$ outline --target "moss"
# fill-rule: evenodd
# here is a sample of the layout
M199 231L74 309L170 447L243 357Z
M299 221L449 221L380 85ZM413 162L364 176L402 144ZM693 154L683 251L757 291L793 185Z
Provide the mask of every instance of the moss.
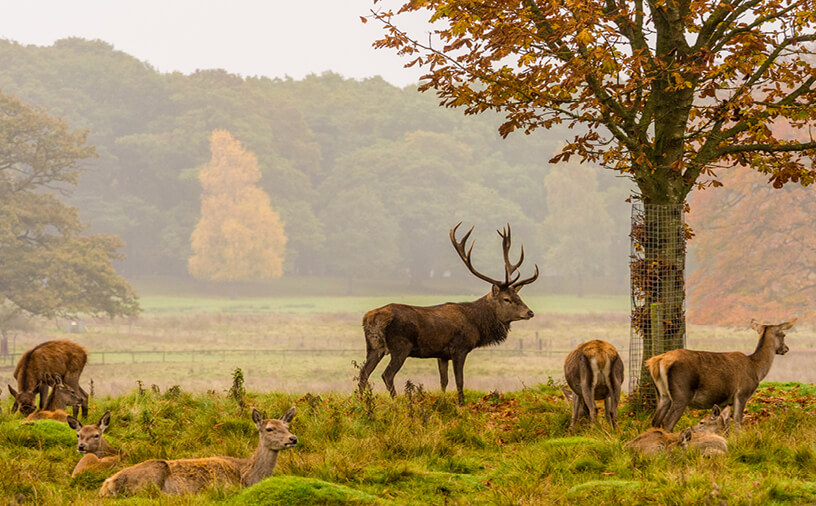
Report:
M385 502L377 497L343 485L339 485L316 479L293 476L274 476L244 490L234 497L230 504L237 505L255 505L260 504L273 505L312 504L328 505L353 504L384 504Z

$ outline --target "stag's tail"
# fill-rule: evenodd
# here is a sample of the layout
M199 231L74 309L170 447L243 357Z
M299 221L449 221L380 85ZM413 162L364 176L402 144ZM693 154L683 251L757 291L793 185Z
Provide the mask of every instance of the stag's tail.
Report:
M388 305L368 312L364 316L362 321L368 350L381 350L385 353L389 353L385 336L385 329L391 322L393 318L393 314Z
M648 369L660 397L666 397L670 400L672 400L668 382L668 367L669 365L662 355L658 355L647 360L646 365Z

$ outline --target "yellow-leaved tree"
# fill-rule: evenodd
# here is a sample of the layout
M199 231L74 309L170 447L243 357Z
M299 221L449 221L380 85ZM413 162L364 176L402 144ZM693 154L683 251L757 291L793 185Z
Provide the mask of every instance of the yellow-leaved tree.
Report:
M246 150L227 130L214 130L210 138L212 159L199 173L202 192L201 218L191 237L193 254L188 263L188 271L194 278L221 281L237 281L258 280L281 277L286 240L284 225L279 216L272 208L268 195L256 185L261 176L256 155Z

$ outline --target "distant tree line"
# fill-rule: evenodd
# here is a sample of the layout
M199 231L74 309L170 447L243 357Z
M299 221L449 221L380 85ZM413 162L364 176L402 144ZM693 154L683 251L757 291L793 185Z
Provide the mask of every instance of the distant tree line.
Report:
M460 220L475 226L479 243L498 240L494 230L509 221L527 256L542 265L544 275L595 276L626 276L629 185L623 178L599 177L599 171L570 164L548 165L559 141L575 134L555 128L547 135L516 135L502 141L496 130L500 118L486 114L471 118L439 107L434 96L419 94L414 87L399 89L378 78L356 82L330 73L301 80L239 77L220 70L164 74L103 42L71 38L47 47L26 46L0 40L0 90L66 119L72 128L88 128L88 143L96 146L98 158L81 162L82 176L69 201L96 232L118 235L125 243L126 260L117 267L127 275L184 275L193 252L190 238L202 214L200 171L210 160L209 140L214 130L225 130L256 156L261 177L258 183L284 224L286 244L284 274L368 277L399 274L414 283L450 271L463 278L447 237L447 230ZM480 249L475 260L485 271L503 264L493 247Z

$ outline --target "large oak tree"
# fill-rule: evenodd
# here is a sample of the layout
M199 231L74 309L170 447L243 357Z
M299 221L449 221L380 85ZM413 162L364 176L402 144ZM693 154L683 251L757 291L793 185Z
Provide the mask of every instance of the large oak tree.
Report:
M674 210L660 225L655 224L658 206L671 205L680 210L691 189L717 184L716 171L736 166L749 166L765 174L774 188L792 182L809 185L816 174L811 163L816 146L806 127L816 118L816 81L812 45L816 37L816 3L812 0L498 0L484 3L471 0L417 0L392 2L373 0L379 7L369 17L383 22L386 35L374 45L391 48L410 59L408 64L427 68L420 90L435 90L445 107L462 107L468 115L493 110L505 116L499 131L504 135L520 129L527 133L567 121L578 133L552 161L568 160L572 156L630 175L637 184L645 209L644 266L656 266L657 271L648 273L656 281L643 289L644 309L635 320L645 339L659 339L642 358L660 351L686 333L682 300L668 303L670 293L684 292L685 232L681 211ZM424 12L433 29L430 34L403 31L399 17ZM772 133L772 124L782 121L788 122L797 135L782 139ZM648 314L656 307L660 314Z
M128 284L114 269L111 262L122 258L118 251L122 244L118 238L103 234L83 235L85 227L79 219L77 210L59 199L78 183L80 161L95 155L94 148L86 145L87 132L71 130L64 120L49 116L45 111L27 106L14 97L0 93L0 332L7 330L6 323L19 313L49 317L81 313L130 316L139 313L138 299Z

